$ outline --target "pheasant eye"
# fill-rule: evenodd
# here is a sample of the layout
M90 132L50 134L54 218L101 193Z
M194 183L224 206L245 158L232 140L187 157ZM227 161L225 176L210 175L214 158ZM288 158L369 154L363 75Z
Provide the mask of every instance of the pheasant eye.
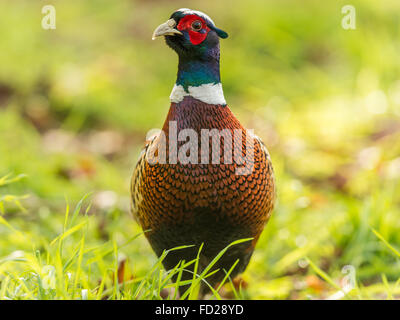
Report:
M199 20L197 20L193 22L191 26L192 28L192 30L196 31L200 31L202 28L202 22Z

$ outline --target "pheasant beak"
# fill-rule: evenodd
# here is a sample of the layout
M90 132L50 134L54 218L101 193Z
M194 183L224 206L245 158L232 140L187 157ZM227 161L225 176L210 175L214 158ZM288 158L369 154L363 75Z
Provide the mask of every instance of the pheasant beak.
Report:
M168 21L158 26L155 30L152 37L152 40L155 40L157 37L169 35L182 35L182 33L173 27L177 26L176 25L176 21L173 19L169 19Z

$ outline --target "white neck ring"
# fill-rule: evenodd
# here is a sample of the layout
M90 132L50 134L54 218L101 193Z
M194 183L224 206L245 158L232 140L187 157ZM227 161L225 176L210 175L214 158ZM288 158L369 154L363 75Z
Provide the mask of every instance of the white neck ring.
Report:
M189 86L186 91L183 86L175 84L175 85L171 93L170 98L171 102L175 103L179 103L183 100L185 96L190 96L205 103L209 104L222 105L227 105L225 100L221 83L213 84L215 83L206 83L208 84L203 84L199 86Z

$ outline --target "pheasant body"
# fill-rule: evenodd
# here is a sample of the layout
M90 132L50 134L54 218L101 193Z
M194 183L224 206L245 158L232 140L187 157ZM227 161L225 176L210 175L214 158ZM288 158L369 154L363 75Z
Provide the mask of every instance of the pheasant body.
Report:
M149 230L145 234L155 253L160 256L164 250L184 245L194 245L193 247L170 252L163 262L166 269L172 269L182 260L189 261L196 258L200 245L204 244L200 257L199 271L205 268L218 253L235 240L253 237L253 241L245 242L230 248L215 265L214 269L221 269L211 277L207 279L211 285L216 285L225 275L222 269L228 270L239 259L238 263L233 272L232 277L244 271L250 259L257 241L272 212L275 195L273 171L269 155L261 140L247 132L230 110L224 100L219 80L219 47L218 36L224 35L223 31L215 28L204 14L183 14L187 9L182 9L171 15L182 35L166 35L167 43L178 52L180 59L177 83L171 95L171 105L161 133L155 136L148 142L141 154L133 175L131 187L133 214L144 230ZM210 29L205 40L211 48L202 49L200 57L206 56L205 60L198 57L195 49L193 53L182 52L177 46L185 47L180 43L181 37L185 38L184 29L179 29L181 20L193 15ZM178 134L187 128L200 137L204 130L215 130L231 134L218 140L211 137L206 140L199 138L194 144L198 151L195 163L185 163L180 159L174 159L174 154L187 144L187 140L177 142L175 147L169 147L176 138L171 132L172 125ZM243 158L250 150L253 156L250 164L253 169L246 174L238 174L237 170L240 165L234 162L226 163L224 154L229 151L234 155L239 152ZM162 150L165 143L165 163L148 161L149 150ZM235 130L243 133L240 149L235 149L232 142L232 150L225 150L225 144L235 136ZM214 163L211 156L206 162L201 158L203 148L210 150L219 149L219 163ZM189 273L183 275L183 279L190 279L193 275ZM249 139L253 142L249 151L246 143ZM190 63L192 58L196 63Z

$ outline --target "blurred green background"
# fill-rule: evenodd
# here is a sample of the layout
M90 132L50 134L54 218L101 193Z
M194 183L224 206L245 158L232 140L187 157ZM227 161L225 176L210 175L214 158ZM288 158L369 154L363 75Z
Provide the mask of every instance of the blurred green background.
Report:
M51 240L62 232L66 207L73 208L85 194L92 192L84 202L89 216L82 267L77 282L78 286L89 288L89 298L95 298L94 291L100 279L107 278L106 283L113 283L108 269L119 261L127 261L133 278L145 276L157 259L142 235L125 246L119 247L141 230L128 214L130 177L148 131L162 126L169 107L169 95L176 77L177 56L162 40L151 41L152 30L182 6L206 12L231 37L221 41L221 73L225 96L231 109L246 127L255 129L269 149L276 173L278 196L276 209L259 242L251 263L243 276L243 297L251 299L326 299L336 293L348 275L342 268L348 264L354 267L357 287L346 298L399 298L400 200L400 1L351 0L356 10L356 30L343 30L341 9L348 1L299 1L291 0L205 1L120 0L56 1L2 0L0 6L0 177L18 178L12 183L0 180L0 298L30 298L11 286L13 279L51 264ZM42 30L42 6L55 5L57 30ZM64 250L73 256L80 238L77 231L67 241ZM90 248L105 249L104 254L94 255ZM114 243L118 248L114 255L107 250Z

